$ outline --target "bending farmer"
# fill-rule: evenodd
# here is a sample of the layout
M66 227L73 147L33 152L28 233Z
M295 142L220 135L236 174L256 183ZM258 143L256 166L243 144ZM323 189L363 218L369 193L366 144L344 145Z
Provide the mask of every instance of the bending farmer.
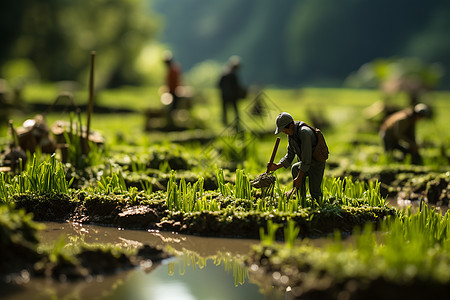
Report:
M317 161L313 156L313 151L318 141L317 137L313 129L303 122L295 121L289 113L284 112L279 114L276 120L276 129L275 134L282 132L288 135L288 145L287 154L277 163L273 163L270 167L269 171L275 171L282 167L288 168L290 165L293 177L293 184L295 188L301 188L301 197L306 197L306 177L309 176L309 188L312 198L319 200L322 196L321 185L325 168L325 161ZM296 154L300 161L291 165ZM288 193L287 197L290 197L290 193Z
M419 152L419 148L416 142L416 137L415 130L417 121L423 118L431 118L431 110L424 104L418 104L412 108L407 108L390 115L381 126L380 131L380 135L382 139L386 153L391 153L396 149L400 150L403 154L402 161L408 153L411 155L411 162L414 164L422 164L422 158Z

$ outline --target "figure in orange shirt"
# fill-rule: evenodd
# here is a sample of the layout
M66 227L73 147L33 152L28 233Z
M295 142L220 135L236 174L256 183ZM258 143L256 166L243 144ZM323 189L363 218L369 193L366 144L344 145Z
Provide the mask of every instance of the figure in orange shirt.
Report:
M164 61L167 67L167 71L166 84L168 91L172 97L172 100L170 104L170 112L178 108L178 103L180 98L178 94L178 89L180 85L181 71L179 64L174 61L173 56L170 52L167 52L164 57Z

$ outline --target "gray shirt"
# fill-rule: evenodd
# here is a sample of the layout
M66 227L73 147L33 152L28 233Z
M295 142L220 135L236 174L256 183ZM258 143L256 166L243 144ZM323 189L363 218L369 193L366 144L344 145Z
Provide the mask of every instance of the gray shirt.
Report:
M299 157L301 165L300 166L300 170L306 172L310 169L313 159L312 155L313 149L317 143L317 138L314 133L312 129L307 126L301 126L305 122L294 121L294 134L288 137L288 143L287 154L278 162L286 168L290 167L290 166L296 154Z

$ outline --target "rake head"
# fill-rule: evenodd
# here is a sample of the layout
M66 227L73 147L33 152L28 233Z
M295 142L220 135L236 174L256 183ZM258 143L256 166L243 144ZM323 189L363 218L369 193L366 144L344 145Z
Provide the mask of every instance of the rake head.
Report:
M260 175L255 179L250 182L254 188L266 188L272 186L275 182L275 176L271 173L264 173Z

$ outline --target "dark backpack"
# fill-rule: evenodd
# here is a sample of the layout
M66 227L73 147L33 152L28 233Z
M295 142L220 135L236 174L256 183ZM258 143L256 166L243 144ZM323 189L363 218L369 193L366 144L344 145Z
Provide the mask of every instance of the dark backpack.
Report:
M329 151L324 137L320 129L316 128L313 127L305 123L302 123L301 126L306 126L310 128L315 134L317 138L317 143L313 151L312 155L316 160L320 162L324 162L328 159L329 155Z

